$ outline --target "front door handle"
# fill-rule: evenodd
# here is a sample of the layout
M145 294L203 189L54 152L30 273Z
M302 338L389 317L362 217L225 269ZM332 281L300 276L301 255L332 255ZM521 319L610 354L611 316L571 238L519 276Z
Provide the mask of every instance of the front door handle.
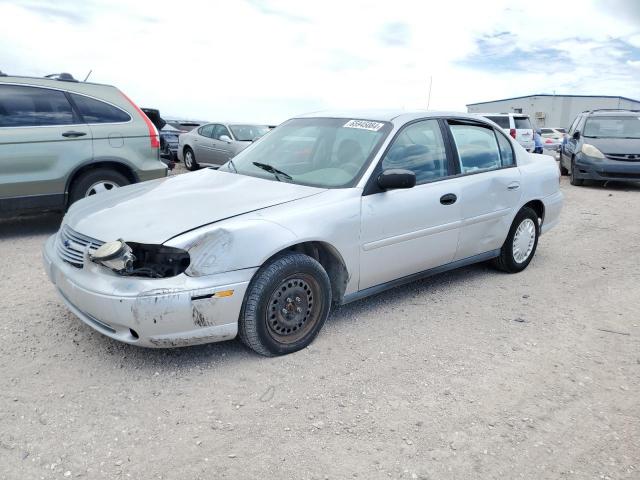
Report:
M518 182L514 182L510 184L507 187L508 190L515 190L519 188L520 187L520 183Z
M73 138L84 136L86 135L86 132L74 131L69 131L62 133L62 137Z
M457 196L452 193L451 193L443 195L440 199L440 203L444 205L450 205L454 204L457 200Z

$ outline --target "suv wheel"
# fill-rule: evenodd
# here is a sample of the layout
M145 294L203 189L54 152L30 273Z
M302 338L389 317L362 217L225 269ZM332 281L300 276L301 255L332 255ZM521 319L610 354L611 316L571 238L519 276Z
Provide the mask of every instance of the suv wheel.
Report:
M184 162L185 166L188 170L193 171L198 169L198 165L196 161L194 153L191 149L187 147L187 148L184 149Z
M68 204L70 205L82 198L97 194L130 184L130 181L125 176L118 172L113 170L102 168L90 170L80 175L71 185Z
M577 168L575 164L575 156L571 161L570 180L570 184L576 186L581 186L584 184L584 180L582 179L577 178Z
M283 355L297 351L309 345L318 334L329 314L331 302L331 288L329 278L323 267L314 259L306 255L298 253L286 253L276 257L261 267L248 287L239 319L239 337L244 344L258 353L267 356Z
M516 273L525 269L531 261L536 251L540 229L536 212L528 207L523 207L516 216L513 222L508 235L501 249L499 256L493 260L494 266L500 270L510 273Z

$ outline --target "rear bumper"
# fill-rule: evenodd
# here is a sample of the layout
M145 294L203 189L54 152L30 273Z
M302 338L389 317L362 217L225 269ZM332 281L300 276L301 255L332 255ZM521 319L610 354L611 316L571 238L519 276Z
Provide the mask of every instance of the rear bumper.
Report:
M84 268L77 268L63 261L55 250L56 235L47 240L43 250L43 262L47 275L70 310L87 325L110 338L130 344L147 347L176 347L221 341L234 338L237 333L237 324L245 292L251 278L257 269L249 269L202 277L190 277L183 275L166 279L148 279L119 276L86 260ZM217 292L234 290L231 296L215 296Z
M136 173L139 181L141 182L166 177L168 174L168 168L162 161L158 161L158 168L155 168L147 170L137 170Z
M590 158L583 155L577 155L575 162L576 171L575 176L580 179L586 179L604 181L640 181L640 162L626 161L618 161L606 159L599 160Z

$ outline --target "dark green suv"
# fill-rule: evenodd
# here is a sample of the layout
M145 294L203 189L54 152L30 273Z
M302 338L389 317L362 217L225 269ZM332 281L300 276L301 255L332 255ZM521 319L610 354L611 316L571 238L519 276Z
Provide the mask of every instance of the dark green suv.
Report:
M0 74L0 211L1 215L47 210L63 210L78 199L132 183L163 177L167 176L167 166L160 161L158 131L146 115L125 95L113 86L75 81L69 74L61 74L48 78L14 77Z

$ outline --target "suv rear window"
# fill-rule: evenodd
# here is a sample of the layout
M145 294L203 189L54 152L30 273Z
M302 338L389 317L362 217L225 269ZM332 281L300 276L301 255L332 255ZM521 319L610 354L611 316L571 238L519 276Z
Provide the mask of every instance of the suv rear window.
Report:
M532 129L532 126L529 118L527 117L514 117L514 124L516 129Z
M486 118L494 122L504 129L508 129L510 128L509 117L507 116L487 116Z
M113 106L101 101L81 95L75 94L71 94L72 99L81 115L86 123L94 124L99 123L119 123L131 121L131 117L125 112Z
M65 94L61 91L27 86L5 85L0 85L0 127L20 127L66 125L79 123Z

